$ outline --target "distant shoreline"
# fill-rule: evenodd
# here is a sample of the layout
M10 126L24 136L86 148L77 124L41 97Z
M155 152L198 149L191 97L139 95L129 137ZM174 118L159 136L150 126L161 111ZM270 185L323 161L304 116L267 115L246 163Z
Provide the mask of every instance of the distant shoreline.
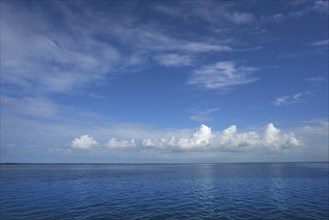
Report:
M182 164L180 165L188 164L192 164L190 165L197 164L206 164L204 165L210 164L208 165L215 164L264 164L287 163L329 163L329 161L305 161L303 162L299 161L297 162L226 162L206 163L196 163L192 162L188 163L189 162L175 163L72 163L37 163L39 162L33 163L28 163L12 162L8 162L0 163L0 165L177 165Z

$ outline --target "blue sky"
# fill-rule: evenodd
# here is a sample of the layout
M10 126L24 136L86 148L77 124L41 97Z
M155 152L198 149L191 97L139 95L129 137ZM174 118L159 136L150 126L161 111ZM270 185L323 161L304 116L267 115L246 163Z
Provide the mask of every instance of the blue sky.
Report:
M328 1L1 1L1 162L244 162L289 161L328 161Z

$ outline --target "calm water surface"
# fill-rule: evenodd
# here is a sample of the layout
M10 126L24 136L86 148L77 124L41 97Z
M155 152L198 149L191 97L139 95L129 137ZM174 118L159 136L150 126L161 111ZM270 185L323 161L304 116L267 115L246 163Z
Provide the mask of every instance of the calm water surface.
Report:
M0 219L168 219L329 219L328 183L329 173L328 163L238 163L236 164L126 164L80 165L57 164L49 165L1 165Z

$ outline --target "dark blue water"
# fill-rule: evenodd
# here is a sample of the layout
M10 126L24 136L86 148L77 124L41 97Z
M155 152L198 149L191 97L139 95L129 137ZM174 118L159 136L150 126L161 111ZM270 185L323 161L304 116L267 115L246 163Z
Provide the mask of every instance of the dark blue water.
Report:
M329 215L328 188L328 163L242 163L238 164L178 164L162 165L158 164L130 165L37 165L1 165L1 219L328 219Z

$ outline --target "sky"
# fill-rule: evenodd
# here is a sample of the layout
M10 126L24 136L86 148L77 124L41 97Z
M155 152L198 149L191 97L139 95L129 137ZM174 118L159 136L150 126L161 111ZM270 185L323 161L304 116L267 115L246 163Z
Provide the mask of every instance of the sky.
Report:
M328 161L328 5L328 1L145 1L11 1L1 0L1 162L49 162L138 163L176 163L267 162Z

